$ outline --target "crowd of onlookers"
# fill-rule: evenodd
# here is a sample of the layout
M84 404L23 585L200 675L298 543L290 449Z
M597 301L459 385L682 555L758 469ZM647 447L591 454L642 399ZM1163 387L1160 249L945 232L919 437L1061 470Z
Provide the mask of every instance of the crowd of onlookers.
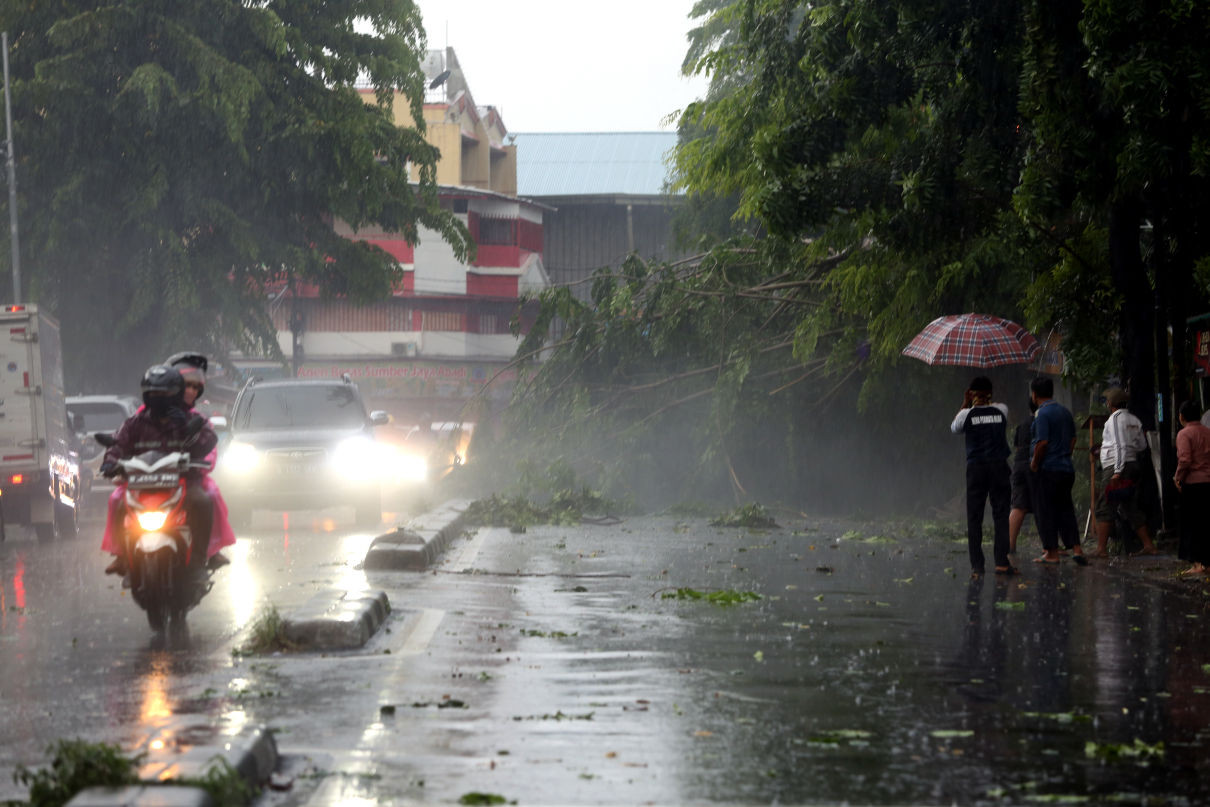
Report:
M1014 563L1019 535L1027 517L1032 513L1043 551L1033 562L1048 565L1060 564L1065 550L1077 565L1088 565L1090 558L1108 558L1109 540L1116 530L1130 530L1142 545L1138 555L1154 555L1158 552L1142 502L1141 492L1154 468L1141 420L1129 411L1129 394L1118 386L1105 390L1102 401L1110 411L1102 427L1101 443L1090 448L1099 456L1100 476L1093 479L1096 550L1085 554L1071 493L1076 478L1073 457L1077 435L1071 410L1055 400L1053 380L1040 375L1030 383L1029 404L1032 418L1014 428L1011 446L1008 437L1009 414L1007 405L992 400L993 384L985 375L971 380L961 408L951 423L951 431L966 436L966 490L968 545L973 576L984 574L983 523L985 506L990 501L994 528L993 552L995 573L1009 575L1020 573ZM1180 430L1176 436L1177 466L1173 481L1179 493L1180 532L1179 557L1192 565L1181 574L1202 574L1210 560L1210 430L1196 401L1188 400L1179 407Z

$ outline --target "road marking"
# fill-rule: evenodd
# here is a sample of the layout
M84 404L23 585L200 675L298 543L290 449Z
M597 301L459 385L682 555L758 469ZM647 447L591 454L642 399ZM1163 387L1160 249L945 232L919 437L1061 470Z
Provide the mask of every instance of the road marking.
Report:
M425 652L445 614L445 610L437 609L423 609L418 618L413 622L410 630L398 652L399 655L418 655Z
M489 538L506 532L506 528L480 528L461 550L457 556L445 567L445 571L454 572L464 572L471 568L485 542Z

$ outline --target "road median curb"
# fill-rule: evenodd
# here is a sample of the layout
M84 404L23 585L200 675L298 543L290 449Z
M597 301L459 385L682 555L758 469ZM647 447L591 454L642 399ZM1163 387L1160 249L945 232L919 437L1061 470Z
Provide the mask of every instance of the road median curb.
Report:
M278 751L272 730L264 726L251 727L231 736L220 735L212 724L192 722L186 719L174 719L146 738L138 750L148 756L137 774L143 783L122 787L96 787L83 790L67 802L67 807L210 807L215 803L207 791L195 785L177 785L173 781L201 779L218 767L227 767L241 777L254 795L262 790L278 764Z
M283 621L284 637L291 643L308 650L331 650L354 649L363 647L385 621L390 611L390 603L384 591L347 591L336 589L329 589L316 593L305 604L288 614Z
M470 505L470 500L453 500L387 533L377 536L372 542L367 552L363 566L366 571L420 571L426 569L446 547L451 540L461 532L465 519L465 513Z

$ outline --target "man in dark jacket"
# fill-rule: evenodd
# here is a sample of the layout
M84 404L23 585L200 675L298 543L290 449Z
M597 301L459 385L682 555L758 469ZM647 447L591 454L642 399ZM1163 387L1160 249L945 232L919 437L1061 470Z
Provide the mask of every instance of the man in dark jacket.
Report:
M199 417L196 422L191 422L184 401L184 380L180 372L172 367L157 365L148 369L141 383L144 407L126 421L115 435L115 443L107 450L100 468L102 475L111 478L119 471L117 460L133 457L143 452L154 450L165 452L187 451L195 462L202 462L217 444L217 437L208 421ZM191 537L190 566L199 577L206 564L206 550L212 528L213 501L205 491L197 472L190 472L186 487L185 505ZM128 570L124 538L122 547L113 563L106 569L107 573L125 574ZM119 536L125 510L123 502L114 517Z
M994 527L993 553L996 574L1012 574L1016 572L1009 559L1010 468L1007 461L1010 453L1007 437L1008 410L1004 403L992 403L992 383L986 376L973 378L965 394L963 406L951 423L951 432L965 435L967 463L966 482L968 545L973 577L984 573L984 554L982 549L983 519L986 502L990 500Z

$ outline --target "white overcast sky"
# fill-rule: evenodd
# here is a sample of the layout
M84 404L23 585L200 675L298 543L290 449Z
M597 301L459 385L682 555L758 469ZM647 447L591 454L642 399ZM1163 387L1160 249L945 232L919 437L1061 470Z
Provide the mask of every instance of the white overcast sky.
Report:
M687 48L686 34L692 26L688 16L695 0L611 0L602 3L585 0L414 0L422 12L429 48L453 47L477 106L495 105L510 132L603 132L675 130L675 124L665 125L662 118L705 94L706 80L682 78L679 70Z

